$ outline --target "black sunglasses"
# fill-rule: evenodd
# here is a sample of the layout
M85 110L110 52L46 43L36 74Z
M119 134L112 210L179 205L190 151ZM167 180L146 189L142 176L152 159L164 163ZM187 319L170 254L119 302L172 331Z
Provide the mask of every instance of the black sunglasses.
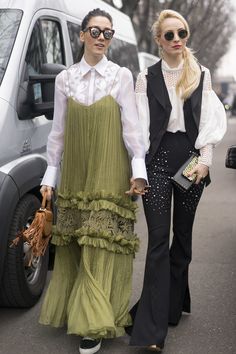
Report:
M104 37L107 40L111 40L115 32L115 30L111 29L106 29L102 30L98 27L88 27L82 32L87 32L88 30L92 38L96 39L98 39L102 32Z
M173 31L169 31L164 34L164 38L168 41L172 41L173 40L175 35ZM179 31L178 29L178 35L180 39L183 39L187 37L188 35L188 31L184 29L180 29Z

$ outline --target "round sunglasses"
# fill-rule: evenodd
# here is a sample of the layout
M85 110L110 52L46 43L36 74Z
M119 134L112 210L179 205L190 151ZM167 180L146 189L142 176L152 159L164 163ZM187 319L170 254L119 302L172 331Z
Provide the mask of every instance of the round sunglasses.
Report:
M188 35L188 31L184 29L179 29L177 33L178 33L178 37L181 39L185 39ZM164 34L164 38L168 41L172 41L173 40L175 35L173 31L169 31Z
M92 38L97 39L103 32L103 35L106 40L110 40L112 39L115 32L115 30L111 29L106 29L102 30L98 27L88 27L82 32L87 32L88 30Z

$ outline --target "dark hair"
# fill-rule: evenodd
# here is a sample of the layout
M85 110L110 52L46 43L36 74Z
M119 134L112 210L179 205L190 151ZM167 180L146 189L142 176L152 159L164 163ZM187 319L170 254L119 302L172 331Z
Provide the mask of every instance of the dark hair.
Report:
M100 9L101 8L96 8L88 13L84 18L81 25L81 30L84 31L86 29L91 18L99 16L104 17L106 17L111 23L111 25L113 25L113 21L111 15L105 11Z
M81 25L81 31L83 31L87 28L88 24L91 19L91 18L99 16L104 17L106 17L110 22L113 27L113 21L111 15L105 11L100 9L101 8L97 8L92 10L84 17L84 18ZM78 60L79 62L82 58L84 53L84 44L83 44L81 49L79 53Z

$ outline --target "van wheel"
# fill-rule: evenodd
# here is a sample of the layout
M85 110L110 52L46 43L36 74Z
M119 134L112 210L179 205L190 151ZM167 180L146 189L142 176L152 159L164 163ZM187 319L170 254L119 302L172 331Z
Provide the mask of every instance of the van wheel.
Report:
M8 237L8 248L5 261L3 280L0 292L0 305L7 307L31 307L37 302L43 290L45 283L47 274L49 253L48 249L43 257L34 257L31 266L28 266L29 254L30 251L27 242L20 241L17 246L9 247L19 231L30 226L36 211L40 208L41 204L38 198L31 194L26 194L19 202L16 207L12 221L10 231Z

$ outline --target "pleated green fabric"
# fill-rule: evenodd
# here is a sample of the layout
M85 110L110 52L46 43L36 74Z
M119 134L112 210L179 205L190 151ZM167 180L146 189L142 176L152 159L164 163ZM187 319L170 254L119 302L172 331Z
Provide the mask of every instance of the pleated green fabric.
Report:
M69 97L64 140L64 151L61 181L57 199L58 209L57 224L54 228L52 241L57 247L53 274L43 304L40 317L40 323L60 327L66 325L68 333L95 338L109 338L124 335L124 327L132 323L128 312L132 278L133 257L138 248L139 241L134 232L135 211L137 206L124 192L129 189L130 172L130 161L123 140L121 118L119 106L112 96L108 95L89 106L82 105Z

